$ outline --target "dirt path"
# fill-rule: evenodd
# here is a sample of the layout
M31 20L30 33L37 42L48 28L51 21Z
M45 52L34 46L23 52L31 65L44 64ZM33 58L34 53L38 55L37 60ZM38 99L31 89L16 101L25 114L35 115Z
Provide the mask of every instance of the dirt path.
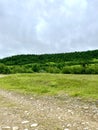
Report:
M64 96L50 97L34 97L17 94L15 93L2 90L0 90L0 130L98 130L98 108L95 102L91 103L83 102L81 100L73 98L63 95Z

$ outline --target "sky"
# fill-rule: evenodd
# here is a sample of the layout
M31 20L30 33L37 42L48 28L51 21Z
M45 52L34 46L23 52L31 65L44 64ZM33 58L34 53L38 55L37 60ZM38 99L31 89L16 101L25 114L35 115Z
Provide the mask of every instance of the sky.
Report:
M6 57L19 54L38 54L53 53L57 53L79 51L93 50L98 49L98 0L0 0L0 58Z

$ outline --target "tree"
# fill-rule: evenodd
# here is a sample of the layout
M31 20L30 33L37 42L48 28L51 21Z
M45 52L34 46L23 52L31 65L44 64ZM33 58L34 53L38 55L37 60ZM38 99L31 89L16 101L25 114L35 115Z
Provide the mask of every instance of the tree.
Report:
M5 65L4 64L0 64L0 73L3 74L9 74L10 73L10 69Z

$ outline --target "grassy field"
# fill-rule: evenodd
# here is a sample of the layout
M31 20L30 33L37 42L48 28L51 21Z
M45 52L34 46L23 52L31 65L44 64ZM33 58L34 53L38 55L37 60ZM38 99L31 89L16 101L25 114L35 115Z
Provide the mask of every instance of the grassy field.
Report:
M34 74L18 74L10 75L0 78L0 87L1 89L5 89L22 93L30 94L47 95L67 94L68 94L75 97L76 96L83 97L81 98L88 99L94 99L94 100L98 99L98 75L74 75L56 74L43 74L38 73Z

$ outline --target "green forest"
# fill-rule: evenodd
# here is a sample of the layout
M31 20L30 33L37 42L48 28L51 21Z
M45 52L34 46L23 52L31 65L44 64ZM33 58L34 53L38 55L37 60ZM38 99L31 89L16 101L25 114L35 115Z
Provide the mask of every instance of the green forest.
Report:
M7 74L24 73L32 73L36 72L41 73L55 73L72 74L98 74L98 50L92 50L92 51L74 52L68 53L50 54L46 54L36 55L32 54L24 55L19 55L8 57L1 59L0 60L0 73L3 74Z

